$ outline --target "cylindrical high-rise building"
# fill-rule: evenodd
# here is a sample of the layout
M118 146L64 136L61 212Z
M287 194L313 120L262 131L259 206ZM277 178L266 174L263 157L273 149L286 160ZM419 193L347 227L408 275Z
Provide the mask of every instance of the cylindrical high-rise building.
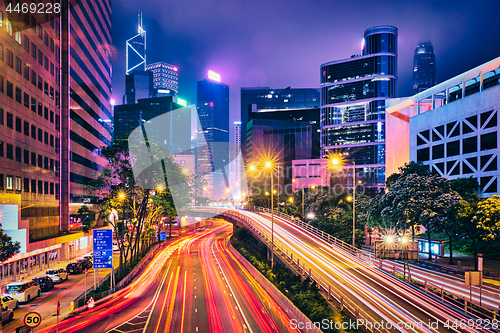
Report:
M413 65L413 89L414 95L433 86L436 84L436 76L435 57L433 47L430 41L420 42L415 50Z
M361 55L346 59L329 62L321 65L321 150L323 158L333 153L344 154L349 161L356 162L358 177L365 186L380 187L385 186L385 99L397 97L397 47L398 31L396 27L390 26L375 26L365 31L361 47Z

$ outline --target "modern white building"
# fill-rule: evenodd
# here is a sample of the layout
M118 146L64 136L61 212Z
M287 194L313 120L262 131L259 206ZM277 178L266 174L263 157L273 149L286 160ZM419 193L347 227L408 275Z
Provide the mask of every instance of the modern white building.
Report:
M157 89L157 95L160 96L168 95L173 96L177 95L178 91L178 67L164 62L158 62L146 65L145 70L153 73L153 88Z
M386 110L387 136L387 176L389 176L406 162L415 161L428 165L431 171L449 179L464 177L472 177L478 180L480 196L488 197L499 193L498 182L499 175L498 160L500 140L498 133L498 112L500 108L500 57L493 60L406 99L398 100Z

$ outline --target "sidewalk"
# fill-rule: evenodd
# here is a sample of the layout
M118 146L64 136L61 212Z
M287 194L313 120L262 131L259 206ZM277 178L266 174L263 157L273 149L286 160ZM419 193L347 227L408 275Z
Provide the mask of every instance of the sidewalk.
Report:
M42 316L42 322L39 328L48 326L55 323L57 319L54 315L56 312L57 304L59 301L61 313L59 319L60 321L70 313L70 302L80 295L85 292L85 273L83 272L75 275L69 275L68 280L58 284L51 290L47 292L42 292L41 296L25 304L20 304L20 308L14 311L14 320L8 323L3 323L3 332L15 332L16 328L23 325L23 319L26 314L31 311L36 311ZM94 268L89 268L86 284L87 289L93 287L94 279ZM23 274L23 280L31 279L37 276L44 276L45 272L48 268L44 269L28 276ZM51 265L49 269L60 268L65 268L69 262L76 261L79 257L69 261ZM98 272L99 281L102 281L106 275L110 274L110 269L100 269ZM118 266L119 262L119 252L115 250L113 258L115 270ZM18 278L21 276L18 273Z
M466 271L470 271L475 269L474 264L474 258L473 256L455 252L453 254L453 259L454 265L449 265L449 251L445 251L445 255L431 261L428 260L428 254L420 253L419 261L412 261L413 265L437 271L447 274L459 276L464 276ZM487 258L484 258L483 263L483 276L485 282L495 285L500 285L500 260L496 260ZM369 252L373 252L373 246L366 245L362 249ZM460 267L457 265L460 261Z

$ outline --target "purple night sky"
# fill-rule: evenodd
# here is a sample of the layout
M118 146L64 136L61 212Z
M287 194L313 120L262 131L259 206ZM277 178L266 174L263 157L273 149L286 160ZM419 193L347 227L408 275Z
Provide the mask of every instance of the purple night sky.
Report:
M142 6L144 28L147 32L147 63L163 61L179 66L179 96L191 103L196 103L196 82L205 78L208 68L221 74L222 81L230 86L230 103L231 121L240 119L240 87L268 86L274 88L297 87L319 87L319 65L325 62L347 58L360 52L361 42L365 29L377 25L393 25L399 29L398 96L411 95L413 54L418 42L422 40L430 40L435 50L438 83L490 60L500 55L500 1L357 1L275 0L271 1L253 0L183 0L165 1L113 0L113 41L115 49L113 56L113 96L120 105L124 91L125 59L125 40L137 34L138 8Z

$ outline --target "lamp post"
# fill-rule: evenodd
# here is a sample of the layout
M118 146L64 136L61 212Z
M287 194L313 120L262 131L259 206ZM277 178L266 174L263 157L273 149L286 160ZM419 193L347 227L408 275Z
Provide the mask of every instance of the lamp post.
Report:
M273 181L274 175L274 168L272 160L268 160L264 162L264 169L268 170L271 180L271 189L269 193L271 196L271 266L273 269L274 265L274 209L273 211L274 205L274 179ZM255 171L256 167L252 164L249 169L251 171ZM278 168L278 172L279 174L279 170Z
M353 172L353 196L352 194L353 200L353 219L352 242L352 246L355 247L355 212L356 184L356 171L355 169L356 165L354 160L352 164ZM341 158L339 157L333 156L330 160L330 164L334 166L342 166L343 162Z

